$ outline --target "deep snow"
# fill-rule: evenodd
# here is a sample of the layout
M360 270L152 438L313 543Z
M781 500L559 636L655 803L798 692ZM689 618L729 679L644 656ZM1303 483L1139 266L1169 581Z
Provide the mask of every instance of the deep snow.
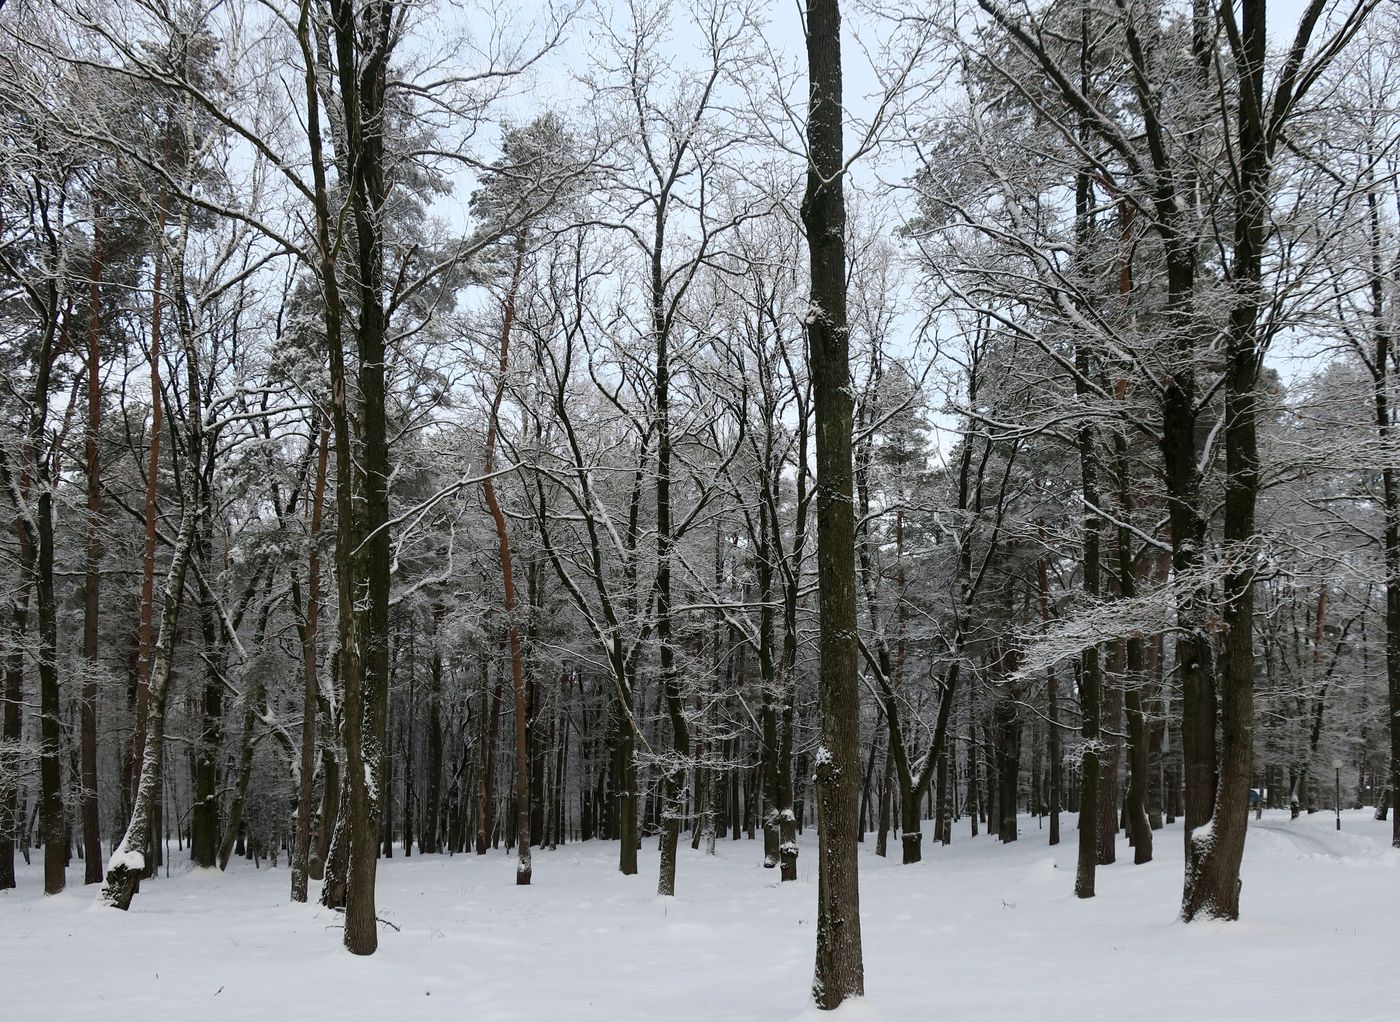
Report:
M684 844L675 899L655 897L656 850L648 841L636 878L615 873L616 843L588 842L536 854L533 886L514 886L514 859L505 854L397 857L380 863L379 910L399 931L383 926L379 954L364 960L342 952L336 913L311 905L288 903L289 872L236 861L227 874L175 869L171 878L145 883L127 915L95 904L95 886L43 899L39 856L22 870L19 889L0 895L0 1019L49 1022L188 1016L200 1019L411 1020L429 1017L487 1022L544 1018L588 1022L829 1019L808 1006L815 901L814 834L804 839L799 882L779 886L775 871L761 869L760 842L722 840L712 859ZM1395 979L1400 936L1400 852L1388 847L1389 828L1362 812L1346 812L1338 835L1330 813L1290 821L1284 812L1251 823L1244 869L1243 922L1182 924L1177 921L1183 840L1179 826L1158 833L1156 862L1137 868L1121 839L1118 864L1099 868L1098 898L1081 903L1072 896L1075 832L1067 814L1062 845L1050 849L1033 819L1021 819L1021 840L1005 847L958 824L951 848L925 847L925 862L907 868L864 851L861 883L867 999L838 1013L847 1022L898 1020L1329 1020L1400 1022Z

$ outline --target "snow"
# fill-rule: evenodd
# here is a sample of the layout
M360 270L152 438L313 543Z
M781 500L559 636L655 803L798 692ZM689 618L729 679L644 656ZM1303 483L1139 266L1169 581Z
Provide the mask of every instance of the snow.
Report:
M128 871L139 873L145 870L145 860L142 852L119 847L109 859L105 872L110 872L124 866Z
M21 868L19 889L0 895L0 954L6 986L0 1018L115 1020L185 1014L212 1022L267 1018L371 1020L445 1017L487 1022L549 1017L581 1022L899 1022L937 1018L1238 1021L1344 1019L1348 1022L1395 1022L1400 1007L1387 983L1400 934L1400 851L1389 848L1389 825L1349 811L1338 834L1331 813L1289 820L1286 810L1250 821L1240 923L1178 922L1183 841L1180 825L1156 833L1156 862L1136 868L1123 841L1116 865L1099 868L1096 899L1074 899L1074 818L1066 813L1063 843L1051 849L1033 819L1021 818L1021 840L1011 845L967 837L967 820L957 823L951 848L925 844L925 861L909 867L873 856L873 835L863 847L861 889L867 997L832 1016L810 1007L817 856L803 856L796 883L779 884L777 871L762 869L762 842L720 840L714 857L682 845L676 898L655 896L656 846L647 840L635 878L616 873L617 844L590 842L536 853L533 885L515 886L513 855L401 856L379 862L378 912L401 929L381 928L379 953L366 960L341 950L340 916L317 906L288 903L289 873L236 860L227 874L174 868L172 878L144 882L128 914L98 906L76 867L65 895L42 898L41 855Z
M1190 840L1197 849L1202 852L1210 847L1214 839L1214 831L1215 821L1213 816L1191 831Z

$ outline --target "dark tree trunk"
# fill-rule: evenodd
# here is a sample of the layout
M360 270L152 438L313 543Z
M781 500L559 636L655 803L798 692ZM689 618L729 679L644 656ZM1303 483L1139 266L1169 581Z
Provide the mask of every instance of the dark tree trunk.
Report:
M295 834L291 862L291 900L304 903L307 899L310 873L312 816L313 810L317 715L319 711L318 654L317 636L320 607L320 565L318 541L321 529L329 450L329 424L319 426L321 432L310 512L307 593L301 631L303 682L303 721Z
M876 855L883 857L887 855L888 836L891 826L892 790L894 783L893 759L887 748L884 760L884 766L879 788L878 825L876 848Z
M331 233L332 216L320 147L316 68L306 36L310 7L303 3L299 28L306 67L309 112L307 130L316 182L318 248L321 256L337 467L337 568L341 675L345 681L344 738L348 784L347 829L349 844L344 943L352 954L373 954L378 942L375 890L381 814L385 787L391 535L388 525L389 460L386 421L386 348L388 325L384 301L383 233L386 190L383 143L387 70L394 44L393 5L385 0L372 0L358 8L344 0L329 0L331 33L336 51L336 80L342 111L349 214L353 227L357 319L355 323L358 445L352 428L349 401L351 379L344 361L342 327L345 319Z
M1119 779L1122 743L1120 739L1123 696L1121 682L1105 685L1101 700L1100 742L1102 750L1098 791L1099 808L1097 842L1097 861L1099 865L1109 865L1116 862L1117 837L1119 828ZM1108 675L1121 680L1123 664L1122 642L1113 642Z
M616 769L616 786L614 794L615 831L620 842L619 871L624 875L635 875L638 871L637 851L639 842L638 827L638 778L635 755L635 731L631 718L632 711L629 696L630 686L619 694L614 710Z
M14 855L16 839L24 841L22 827L24 815L19 802L19 785L12 780L18 775L19 744L22 732L23 670L23 650L28 611L27 589L16 595L14 604L13 643L5 664L5 683L0 735L0 783L0 891L16 887Z
M953 802L954 780L951 775L953 761L946 748L941 751L938 759L936 789L936 810L934 834L934 840L945 847L951 843L951 830L954 811Z
M102 320L100 298L102 259L99 229L95 223L89 294L89 337L87 367L88 413L85 450L87 493L87 542L85 556L83 654L85 668L81 707L81 758L83 845L86 884L100 883L103 879L98 794L97 751L97 696L100 665L98 652L102 546L100 529L102 512L99 437L102 395L100 369Z
M1264 67L1267 55L1266 0L1243 0L1241 34L1235 42L1239 85L1238 156L1231 277L1236 290L1227 333L1224 412L1226 471L1223 534L1227 565L1222 589L1224 629L1220 700L1219 785L1211 804L1210 826L1197 832L1191 825L1188 787L1188 840L1182 918L1238 919L1241 865L1246 834L1253 763L1253 693L1255 665L1253 644L1255 506L1260 483L1257 432L1257 387L1262 354L1258 320L1265 298L1260 290L1264 246L1268 223L1267 195L1271 155L1265 119ZM1281 118L1291 100L1283 84L1272 108L1272 119ZM1320 14L1320 3L1303 15L1305 25ZM1307 32L1300 26L1299 41L1306 48Z
M657 449L655 492L657 555L656 584L656 627L660 665L660 678L671 738L670 767L663 772L662 833L659 861L658 895L674 896L678 838L681 824L683 788L690 752L690 739L676 669L672 635L671 590L672 525L670 481L671 472L669 321L666 313L662 256L666 225L666 205L664 200L658 204L651 258L652 327L656 349L655 382Z
M530 721L527 710L524 658L517 614L517 600L513 574L510 543L506 520L496 495L492 477L500 408L504 395L509 362L509 343L514 321L516 296L523 266L524 242L522 237L516 244L514 268L509 290L504 305L499 350L498 374L485 446L483 491L489 511L495 524L502 575L514 697L515 745L516 842L518 857L516 876L516 885L529 885L532 877L530 816L531 794Z
M499 669L488 703L486 686L489 678L489 666L483 661L483 705L486 715L483 721L481 739L480 789L478 795L476 849L477 854L485 854L490 845L494 820L494 811L496 752L499 736L503 679Z
M1388 458L1381 471L1384 518L1385 608L1385 657L1389 713L1390 761L1387 781L1377 803L1377 820L1386 820L1391 795L1400 790L1400 483L1395 465ZM1384 237L1377 193L1373 187L1367 192L1370 271L1369 288L1373 328L1373 352L1369 361L1373 380L1374 409L1380 450L1390 452L1393 442L1394 424L1389 395L1390 362L1393 356L1392 326L1386 316L1385 293L1387 275L1382 253ZM1392 845L1400 849L1400 811L1392 817Z
M1001 698L997 703L994 712L997 735L996 748L999 789L997 803L999 811L998 822L998 838L1004 842L1016 841L1018 834L1017 812L1018 808L1018 781L1020 769L1020 754L1022 727L1014 698Z
M194 748L194 801L191 814L191 859L199 867L211 868L216 865L219 840L219 759L223 742L223 691L225 660L222 633L212 592L205 592L200 604L205 675L201 704L200 729ZM206 569L211 567L211 546L209 508L206 504L202 517L203 524L196 542L197 556Z
M1095 896L1100 762L1100 726L1102 675L1099 648L1095 645L1082 650L1077 676L1081 716L1080 795L1078 850L1075 895L1083 900ZM1079 422L1076 432L1084 510L1081 516L1082 544L1081 572L1085 598L1091 606L1100 598L1100 533L1102 525L1098 510L1100 503L1096 433L1093 423L1087 419ZM1077 262L1088 261L1093 225L1093 187L1090 172L1082 168L1076 176L1075 219ZM1083 343L1074 345L1075 395L1083 401L1090 392L1090 380L1094 379L1093 355ZM1088 9L1087 4L1080 7L1080 86L1087 90L1087 69L1092 61Z
M1099 648L1092 646L1082 652L1079 676L1082 751L1080 759L1081 781L1077 867L1075 891L1078 898L1089 898L1095 895L1095 870L1098 859L1097 837L1100 768L1099 739L1101 673ZM1099 498L1094 430L1091 424L1084 422L1077 428L1084 507L1082 519L1082 573L1085 595L1090 602L1098 599L1100 587L1100 520L1097 510ZM1089 374L1089 354L1082 346L1076 346L1077 376L1087 379ZM1089 201L1087 176L1080 174L1078 206L1087 211Z
M41 816L43 830L45 895L60 893L65 888L68 835L64 812L60 758L61 718L57 639L57 606L54 582L54 463L47 450L47 428L49 388L57 334L57 350L68 349L70 309L66 304L60 315L57 284L50 280L42 307L45 320L35 355L35 383L22 464L18 471L11 469L8 459L0 460L4 487L15 506L25 584L32 586L37 598L38 620L37 666L40 686L40 797L36 808ZM37 490L37 503L32 513L27 504L31 485Z
M432 610L433 620L433 646L427 707L428 717L426 725L426 783L425 804L420 843L420 850L429 854L439 853L439 809L441 802L442 748L441 702L443 659L443 644L442 625L446 612L444 604L435 603Z
M1146 680L1144 638L1138 634L1123 639L1124 669L1121 688L1114 702L1121 700L1127 723L1128 786L1124 800L1123 810L1136 865L1152 860L1152 834L1146 807L1149 763L1147 726L1144 712L1143 691ZM1120 598L1133 599L1138 591L1131 531L1123 524L1119 524L1116 538L1118 587ZM1131 514L1135 505L1127 439L1120 430L1114 436L1114 457L1120 507L1125 518ZM1131 264L1125 261L1120 275L1125 301L1132 288ZM1122 743L1114 738L1114 788ZM1126 396L1126 384L1120 381L1115 394L1120 401ZM1116 836L1116 821L1108 830ZM1109 724L1117 732L1117 722Z
M976 687L969 688L969 698L967 758L967 807L970 823L970 836L976 838L979 833L979 814L983 811L980 793L980 771L978 763L979 745L977 740L975 702L972 697Z
M44 887L46 895L61 893L66 886L67 836L60 757L61 725L60 685L58 672L57 603L54 582L54 524L53 493L46 485L38 497L38 550L36 583L39 623L40 737L40 782L44 845Z
M1000 834L1000 818L999 801L1000 787L995 736L991 723L985 720L980 723L982 730L982 767L985 783L985 820L989 836Z
M832 1009L864 992L858 877L858 812L860 777L860 703L857 679L855 561L852 471L853 388L850 375L846 288L842 75L839 0L809 0L807 11L809 102L807 130L810 158L801 212L810 254L811 306L807 321L816 428L819 613L819 745L815 770L819 848L817 941L813 996L819 1008Z
M1052 670L1049 682L1048 711L1051 722L1048 728L1048 776L1047 809L1049 815L1048 842L1052 846L1060 843L1060 813L1062 805L1062 766L1060 760L1058 714L1057 679Z
M1163 693L1163 638L1158 635L1149 648L1151 664L1151 683L1145 698L1145 712L1152 714L1148 726L1148 756L1146 809L1151 831L1159 830L1163 827L1166 796L1165 771L1165 756L1167 701Z

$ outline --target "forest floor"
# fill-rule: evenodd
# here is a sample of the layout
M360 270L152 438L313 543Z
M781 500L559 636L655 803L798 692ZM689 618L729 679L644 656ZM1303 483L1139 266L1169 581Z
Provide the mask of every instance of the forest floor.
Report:
M779 886L775 872L761 869L758 842L721 840L713 858L683 846L675 898L655 897L656 849L648 840L635 878L616 873L616 843L587 842L536 853L533 886L513 886L514 862L506 853L381 860L378 905L384 925L378 955L360 960L342 952L336 913L311 905L288 903L289 871L236 860L227 874L184 869L144 886L127 915L97 906L94 888L73 887L55 899L41 897L40 857L22 870L18 889L0 895L0 1018L40 1022L150 1019L176 1014L201 1020L499 1020L775 1022L819 1017L808 1005L815 916L815 834L806 834L798 882ZM837 1014L850 1022L939 1019L1131 1020L1398 1022L1400 1010L1392 985L1400 933L1400 851L1388 847L1389 827L1358 811L1344 813L1341 834L1328 812L1294 821L1276 811L1251 824L1244 865L1241 922L1182 924L1177 919L1183 855L1180 825L1157 833L1155 862L1136 868L1122 839L1116 864L1098 870L1098 898L1083 903L1073 898L1074 818L1066 813L1064 842L1052 849L1033 818L1022 817L1020 841L1004 846L958 823L950 848L926 847L924 863L908 867L873 856L873 835L863 848L861 887L867 998Z

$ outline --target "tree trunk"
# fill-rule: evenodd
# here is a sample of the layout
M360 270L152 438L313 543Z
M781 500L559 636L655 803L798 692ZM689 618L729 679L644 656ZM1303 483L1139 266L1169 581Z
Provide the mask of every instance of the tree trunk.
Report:
M1243 0L1241 50L1236 54L1241 98L1238 114L1238 165L1231 275L1236 292L1227 333L1224 412L1226 468L1223 533L1226 569L1222 590L1224 621L1219 780L1208 823L1194 829L1188 817L1187 868L1183 893L1182 918L1238 919L1240 872L1246 834L1253 763L1253 697L1254 675L1253 623L1255 571L1255 507L1260 481L1257 429L1257 391L1262 352L1258 331L1261 306L1266 300L1260 289L1264 245L1268 226L1269 144L1265 128L1264 65L1267 57L1266 0ZM1290 99L1282 87L1271 115L1280 119Z
M15 595L13 631L14 640L5 664L5 683L0 735L0 891L16 887L14 855L16 837L23 841L22 830L24 815L19 802L18 767L20 741L22 734L23 670L23 651L28 612L27 588Z
M1105 685L1101 697L1101 737L1100 775L1098 788L1097 861L1099 865L1115 864L1119 821L1119 780L1122 744L1120 739L1123 696L1121 681L1123 666L1122 641L1114 641L1111 646L1108 674L1116 682Z
M1129 782L1125 800L1125 813L1134 854L1134 864L1140 865L1152 861L1152 830L1146 807L1149 764L1149 743L1141 689L1134 687L1125 692L1125 700L1128 736Z
M483 660L483 707L485 714L482 724L481 744L480 785L477 802L476 854L485 854L489 847L494 821L494 811L496 748L498 742L503 682L503 677L499 670L488 700L489 665Z
M327 774L327 806L334 805L334 811L324 813L323 826L329 838L323 838L326 848L324 855L324 879L320 901L323 906L334 909L344 908L346 900L349 864L348 803L349 780L336 765L335 771Z
M344 358L342 328L346 318L336 257L341 237L332 242L332 213L321 142L317 65L309 41L311 5L303 0L297 33L303 55L307 101L307 133L313 174L320 281L323 295L336 460L337 554L339 668L344 681L344 735L348 804L345 811L349 847L344 942L351 954L373 954L378 942L375 896L379 826L384 784L388 659L388 607L390 591L389 466L385 392L388 319L384 304L383 218L386 196L383 143L386 72L394 41L392 7L383 0L372 0L359 9L343 0L330 0L329 11L336 54L336 77L345 131L348 203L353 230L358 400L358 446L352 429L349 399L351 382Z
M322 800L318 811L317 828L315 842L316 850L309 867L309 878L320 881L326 877L333 834L339 813L342 788L340 762L334 740L328 740L321 743ZM338 737L333 705L329 697L320 701L318 731L323 735ZM331 667L332 679L338 674L337 658L333 657ZM334 696L333 683L330 696Z
M1377 819L1386 819L1389 797L1400 790L1400 483L1395 465L1388 458L1382 469L1384 524L1385 602L1385 657L1389 712L1390 762L1386 794L1378 798ZM1390 452L1394 425L1389 405L1389 374L1393 343L1390 323L1386 316L1385 299L1386 274L1382 255L1383 233L1377 194L1373 188L1367 192L1371 281L1369 286L1373 327L1374 353L1371 361L1375 416L1380 450ZM1400 849L1400 811L1392 816L1392 845Z
M148 693L146 738L136 796L127 830L108 861L102 897L107 904L126 911L138 888L146 869L146 852L158 839L155 810L164 763L163 754L165 710L185 576L195 539L199 509L197 459L202 446L201 412L198 397L198 378L191 353L187 351L191 389L188 399L188 414L191 422L188 455L186 502L164 590L159 636L153 649Z
M223 699L224 669L226 665L225 646L212 592L205 592L200 605L204 649L205 676L202 696L199 733L194 748L194 801L191 814L191 860L199 867L212 868L216 865L219 842L219 759L223 742ZM196 544L196 556L206 569L211 568L210 508L207 503L201 515L203 523Z
M99 445L102 395L100 369L102 320L100 298L102 259L99 229L95 222L89 293L89 338L87 366L88 414L86 437L87 526L88 530L85 559L83 646L84 674L81 708L81 758L83 845L86 884L100 883L103 879L98 796L97 754L97 716L96 707L100 666L98 650L102 544L100 531L102 508Z
M1081 652L1078 675L1081 722L1081 781L1077 867L1074 893L1082 900L1095 896L1095 871L1098 859L1097 838L1100 762L1101 664L1098 646L1090 646ZM1082 581L1085 598L1092 606L1100 597L1100 534L1098 460L1095 429L1091 420L1083 419L1076 428L1083 506L1081 517L1082 541ZM1081 260L1088 259L1092 227L1093 193L1089 171L1081 170L1076 176L1075 210L1076 246ZM1086 345L1077 343L1074 348L1075 384L1076 397L1085 401L1093 375L1092 356ZM1087 6L1081 6L1080 68L1088 67L1090 50Z
M498 375L492 406L484 457L484 496L495 525L501 566L511 663L515 724L515 741L516 839L518 858L516 874L516 885L529 885L532 874L530 831L530 724L527 714L523 654L517 617L517 602L512 569L511 552L506 520L497 498L491 474L494 469L494 454L499 425L499 411L504 395L508 370L509 344L514 319L516 296L523 266L524 238L517 241L512 279L504 305L499 351Z
M57 605L54 582L54 523L53 492L45 485L38 498L38 551L36 581L39 623L40 737L40 780L44 849L44 888L46 896L61 893L66 885L67 837L60 758L61 723L60 689L58 672Z
M435 603L432 608L433 622L433 644L428 701L428 718L426 726L426 786L424 815L421 831L420 848L424 853L433 854L440 852L439 823L439 808L442 800L441 789L443 745L440 704L442 687L443 646L442 624L447 610L442 603Z
M317 716L319 709L318 654L317 632L320 608L320 564L318 544L322 521L329 449L329 425L322 422L308 532L308 564L307 593L302 627L303 719L295 836L291 862L291 898L293 902L306 902L308 894L308 880L310 875L312 807L314 790Z
M809 98L807 133L810 155L801 213L810 252L811 304L807 322L816 425L819 610L819 745L816 755L816 791L819 850L817 941L813 996L819 1008L832 1009L864 992L858 877L858 810L860 779L860 702L857 684L855 561L852 471L853 388L850 376L846 292L842 78L839 0L810 0L807 7Z
M150 343L149 358L151 406L151 426L145 488L143 573L141 589L136 672L135 733L133 741L130 797L134 801L144 752L149 693L155 595L154 587L158 520L157 502L161 443L163 428L163 392L160 375L163 299L163 250L167 214L165 199L162 195L157 214L156 242L152 250L153 267L150 318Z
M1146 808L1149 761L1147 728L1143 705L1143 687L1146 680L1144 639L1139 635L1131 635L1122 640L1125 662L1121 688L1115 697L1115 704L1121 700L1127 722L1128 786L1124 801L1124 813L1136 864L1143 864L1152 860L1152 833ZM1120 598L1133 599L1138 591L1131 532L1124 524L1117 527L1117 570ZM1113 437L1119 504L1125 517L1130 515L1135 505L1127 439L1120 430ZM1131 293L1131 264L1125 261L1121 272L1122 290L1126 297ZM1115 737L1113 758L1114 786L1123 743ZM1127 394L1126 382L1120 380L1114 389L1120 402ZM1107 830L1116 835L1116 822ZM1109 725L1117 731L1116 719Z
M676 864L684 780L690 755L690 739L676 668L672 631L671 594L672 520L671 495L670 375L669 324L665 306L665 282L663 261L667 207L664 197L657 205L650 271L651 324L656 353L654 386L657 436L655 495L657 558L655 596L660 678L671 738L670 764L663 775L662 831L658 891L661 896L674 896Z
M879 789L878 824L876 847L876 854L881 857L887 856L888 837L891 826L892 792L894 783L893 760L890 751L886 749L883 771Z
M635 731L631 718L631 705L620 691L614 710L616 769L615 805L617 834L620 841L619 871L624 875L635 875L638 871L637 851L639 842L638 829L638 780L635 756Z
M997 731L996 751L998 762L997 774L999 783L997 803L999 809L998 836L1002 842L1011 842L1018 839L1018 787L1022 727L1014 698L1002 698L997 702L994 712Z
M1082 652L1079 675L1081 718L1081 783L1077 866L1075 893L1081 899L1095 896L1095 870L1098 858L1097 835L1100 763L1099 738L1101 675L1099 649L1092 646ZM1087 421L1078 427L1078 438L1084 506L1082 521L1083 543L1082 568L1083 586L1088 600L1095 601L1099 594L1100 559L1100 520L1096 509L1099 505L1094 430ZM1075 352L1079 376L1087 376L1089 365L1088 353L1080 345ZM1081 174L1080 191L1084 193L1082 206L1087 206L1087 182Z
M230 804L228 820L216 853L217 867L225 871L243 836L245 808L247 804L247 794L251 778L259 709L263 696L260 683L253 691L245 693L246 702L242 724L242 734L233 797Z

